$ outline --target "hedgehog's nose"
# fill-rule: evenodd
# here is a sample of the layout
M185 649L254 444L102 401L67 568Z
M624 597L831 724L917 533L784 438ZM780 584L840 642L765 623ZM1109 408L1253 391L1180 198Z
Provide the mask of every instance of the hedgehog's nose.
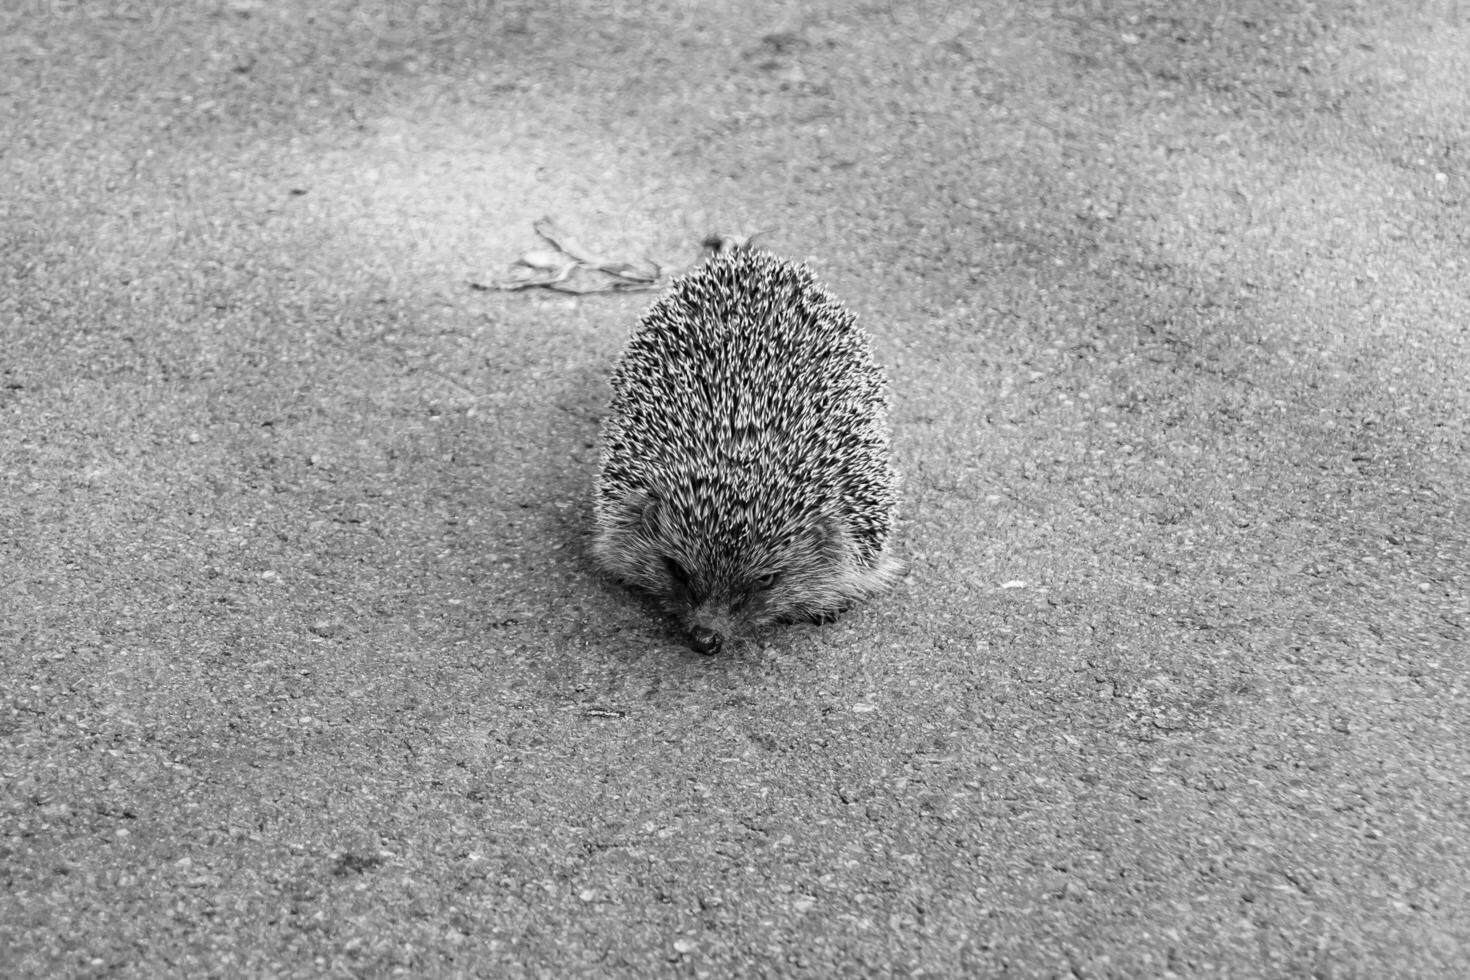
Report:
M723 635L716 631L707 627L697 627L690 631L689 639L691 647L698 653L709 655L718 653L722 648L724 640Z

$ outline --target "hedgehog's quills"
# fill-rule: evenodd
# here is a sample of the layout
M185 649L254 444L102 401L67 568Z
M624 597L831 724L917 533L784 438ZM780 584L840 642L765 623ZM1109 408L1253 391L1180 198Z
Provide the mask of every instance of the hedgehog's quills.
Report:
M781 620L823 620L892 584L900 568L887 550L894 524L898 482L889 454L886 381L855 318L815 281L808 267L749 250L720 255L674 283L644 316L612 374L613 399L601 433L601 466L594 490L594 557L605 571L660 598L681 623L694 650L714 654L731 640Z

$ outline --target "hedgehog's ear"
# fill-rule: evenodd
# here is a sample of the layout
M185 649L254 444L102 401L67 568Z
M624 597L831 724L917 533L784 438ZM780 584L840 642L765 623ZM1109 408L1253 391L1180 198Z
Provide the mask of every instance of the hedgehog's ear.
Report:
M632 503L638 510L638 528L651 538L660 539L665 530L666 514L666 505L662 498L650 491L641 495L641 499Z
M825 515L810 524L803 532L799 540L801 548L813 556L819 556L825 563L841 562L852 549L852 531L842 519L834 515Z
M656 496L646 491L632 491L609 503L609 520L619 531L648 533L658 527L658 512L661 504Z
M624 500L623 504L628 529L660 547L665 543L679 537L673 524L674 516L667 500L650 490Z

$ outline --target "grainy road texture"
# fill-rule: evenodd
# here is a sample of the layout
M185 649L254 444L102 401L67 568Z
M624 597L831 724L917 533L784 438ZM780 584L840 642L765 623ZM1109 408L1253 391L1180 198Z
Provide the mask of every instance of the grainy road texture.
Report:
M0 13L0 952L6 977L543 976L1463 977L1470 968L1470 422L1470 11L1455 0L1059 0L982 4L610 2L21 2ZM688 261L705 233L766 231L767 246L811 261L869 328L894 380L909 576L897 591L822 628L793 627L728 658L698 658L638 599L592 575L585 551L593 445L610 363L647 298L510 295L470 290L534 241L529 222L546 213L612 255Z

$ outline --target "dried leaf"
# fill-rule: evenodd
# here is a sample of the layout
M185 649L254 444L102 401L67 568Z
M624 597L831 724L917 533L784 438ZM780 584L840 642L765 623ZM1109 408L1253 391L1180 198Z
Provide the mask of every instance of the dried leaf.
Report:
M564 253L548 249L533 249L525 252L517 260L520 264L534 268L549 269L560 269L574 265L574 261L568 259Z
M574 294L641 291L659 288L671 270L662 264L646 258L633 261L619 261L607 258L581 245L550 217L543 217L532 224L534 229L552 248L532 248L521 255L506 277L486 282L471 280L467 283L474 289L510 291L538 287Z
M533 229L555 247L583 264L598 267L608 263L607 259L584 248L549 217L544 217L533 223Z

